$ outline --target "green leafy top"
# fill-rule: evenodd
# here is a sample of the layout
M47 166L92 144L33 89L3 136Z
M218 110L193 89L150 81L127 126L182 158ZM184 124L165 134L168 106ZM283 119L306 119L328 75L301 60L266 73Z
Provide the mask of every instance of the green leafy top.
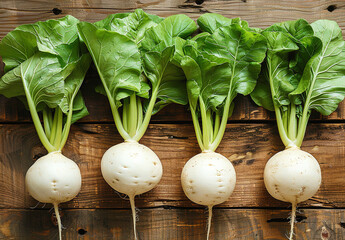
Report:
M84 116L88 114L82 97L79 90L91 60L89 54L82 52L80 44L76 25L79 21L71 16L67 16L60 19L22 25L6 35L0 43L0 50L1 56L5 64L5 74L0 80L0 93L7 97L16 97L23 101L29 109L35 125L38 134L42 143L49 152L61 150L66 142L71 124ZM43 116L44 128L41 124L38 112L42 112ZM64 119L63 114L66 115Z
M267 56L257 85L255 89L251 95L253 100L259 105L269 110L275 110L280 135L283 142L286 147L296 146L301 147L308 121L312 108L324 115L328 115L333 112L344 98L345 94L345 63L344 42L342 38L341 30L335 22L326 20L319 20L309 25L305 20L301 19L300 20L285 22L273 25L261 33L266 37L268 44Z
M190 108L197 137L200 147L204 151L215 151L219 144L223 136L228 118L231 115L233 107L233 100L238 93L245 95L249 94L254 89L261 65L259 64L264 60L266 49L266 42L264 37L257 33L250 30L247 24L238 19L233 20L225 18L221 16L223 21L229 22L229 24L212 25L212 34L201 33L185 43L183 47L184 55L181 61L181 65L187 78L187 88ZM216 14L207 14L208 21L212 23L216 22L220 15ZM201 116L202 127L200 127L198 117L199 111ZM199 25L206 17L200 17L198 21ZM206 28L204 23L202 28Z
M172 60L176 50L176 44L193 33L196 29L196 25L191 19L184 15L177 15L162 19L156 16L147 14L140 8L131 13L110 15L105 19L94 24L83 22L78 24L79 33L86 45L94 61L102 82L102 87L98 86L96 90L108 97L118 131L125 140L139 141L146 130L152 115L170 103L187 104L186 96L185 79L181 68Z

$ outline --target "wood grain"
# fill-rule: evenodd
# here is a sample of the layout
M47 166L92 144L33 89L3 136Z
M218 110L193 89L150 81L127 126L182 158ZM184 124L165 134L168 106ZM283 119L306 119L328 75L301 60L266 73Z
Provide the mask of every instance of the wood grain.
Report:
M289 210L251 209L214 209L214 213L210 239L219 240L284 240L289 230ZM140 240L200 240L205 239L207 212L202 209L142 209L139 213L139 220L137 224L138 235ZM130 210L84 210L62 209L62 222L65 228L63 232L63 239L70 240L92 240L96 239L105 240L115 239L120 240L133 239ZM34 209L36 210L0 210L0 239L15 240L46 240L57 239L57 228L53 214L47 210ZM345 233L343 226L345 215L344 210L301 209L298 218L295 231L296 235L295 240L343 240Z
M285 207L289 205L275 200L269 196L265 189L262 176L265 163L274 154L283 148L274 124L228 124L223 140L217 151L227 157L233 164L237 173L237 183L234 193L228 201L220 206L224 207ZM64 151L67 156L76 161L82 171L83 185L80 194L72 201L62 206L70 208L121 208L130 206L128 202L124 200L109 187L102 178L100 170L100 161L103 154L109 147L122 141L112 124L80 124L72 128L69 140ZM153 190L136 198L138 207L176 206L183 207L198 207L186 198L180 185L180 174L185 162L200 151L196 142L193 128L191 124L151 124L149 128L141 142L155 151L162 161L164 172L163 177L159 185ZM26 171L36 159L45 154L45 150L42 147L31 124L12 124L10 125L0 125L0 208L28 208L36 205L36 201L29 196L25 190L24 178ZM345 147L345 124L312 124L308 127L306 137L302 148L314 155L318 159L321 166L323 177L322 185L318 193L310 200L300 205L310 207L345 208L345 180L343 176Z
M314 21L318 19L325 18L335 20L341 25L344 31L345 23L343 16L345 10L343 1L339 0L323 1L325 0L307 0L303 1L293 0L284 0L280 1L268 0L236 0L232 1L226 0L221 1L217 0L206 0L201 4L197 4L192 0L177 0L173 1L165 0L160 1L152 0L142 0L138 1L132 0L125 1L117 0L85 0L75 1L51 0L47 1L39 0L2 0L0 7L2 16L0 20L8 25L1 25L0 32L1 36L19 24L27 23L40 20L44 20L48 18L57 18L63 15L70 14L82 20L95 21L102 19L108 14L133 10L137 8L142 8L150 13L159 15L165 17L173 14L182 13L187 14L195 19L205 12L211 12L220 13L228 17L240 17L248 21L252 26L259 27L266 27L278 21L290 20L303 17L309 21ZM62 12L58 15L54 14L53 8L59 8ZM330 5L334 6L332 11L327 10Z

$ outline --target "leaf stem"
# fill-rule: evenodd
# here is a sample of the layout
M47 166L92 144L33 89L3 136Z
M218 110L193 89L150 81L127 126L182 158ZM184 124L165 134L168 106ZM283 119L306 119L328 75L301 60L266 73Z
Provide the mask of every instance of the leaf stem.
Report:
M291 141L288 137L286 132L285 129L281 114L281 110L274 104L276 118L278 129L279 134L282 141L285 146L286 147L290 147L295 146L295 143Z
M61 107L57 107L56 110L58 113L58 119L56 129L56 133L55 137L54 142L53 144L56 149L60 149L59 148L61 141L62 130L63 118L63 114L61 109L59 108Z
M209 108L206 112L207 122L207 126L209 133L209 142L212 142L213 140L213 134L214 136L213 129L214 131L213 127L213 124L212 113L210 109Z
M54 141L56 134L57 129L58 113L56 109L54 109L54 115L52 127L50 138L49 140L52 145L54 142Z
M204 150L209 150L210 144L210 136L211 134L209 132L210 129L209 128L207 115L206 111L206 107L201 96L199 96L199 103L201 116L202 128L203 138L203 142Z
M213 129L214 133L214 137L213 141L214 141L219 131L220 123L220 115L218 111L215 113L214 127L214 131Z
M144 119L140 127L133 138L132 139L136 141L138 141L141 139L145 132L149 124L152 114L153 109L158 95L158 92L159 82L154 89L153 89L150 101L145 114Z
M69 111L67 115L66 123L65 124L62 133L62 135L58 150L61 151L66 143L67 141L71 126L73 111L73 107L74 95L73 98L71 100L69 107Z
M295 141L297 136L297 124L296 107L295 105L292 101L290 104L290 114L289 119L288 132L288 136L290 140Z
M193 108L192 107L190 103L190 107L193 123L195 132L198 144L202 152L203 151L205 150L202 139L204 139L203 138L202 134L198 117L196 115L196 110Z
M122 119L123 127L126 132L128 132L128 115L129 101L128 97L123 100L122 113Z
M130 137L126 130L123 127L123 126L120 115L118 111L118 108L115 103L114 98L113 100L111 96L109 93L108 97L110 104L114 120L115 124L116 127L119 133L124 140L126 140L130 139Z
M51 127L49 119L49 115L51 115L50 109L48 108L44 108L43 111L43 118L44 126L45 134L48 139L50 138L51 131Z
M267 64L269 75L269 81L271 93L271 95L273 98L274 111L275 111L276 118L278 129L279 134L282 141L285 146L286 147L290 147L295 146L295 143L290 140L287 135L285 127L284 122L282 118L281 110L277 105L275 98L276 94L275 96L273 81L271 74L272 73L271 66L272 65ZM268 63L269 63L268 59L267 62ZM267 57L269 57L268 54Z
M42 144L47 150L48 152L52 152L56 150L52 144L49 141L45 133L41 123L40 119L36 110L35 104L33 102L30 95L27 92L27 90L25 90L28 104L35 128L36 128L36 131Z
M308 111L304 111L302 117L302 119L300 119L299 124L297 137L295 142L297 147L301 147L305 134L308 121L310 116L310 112Z
M136 94L134 93L130 96L129 111L129 119L127 119L128 121L128 132L130 137L132 138L135 136L137 129L137 105Z
M289 108L288 106L288 110L281 110L281 116L284 128L284 130L287 134L288 130L288 120L289 112L288 114L289 110Z
M215 151L219 145L223 137L226 127L227 121L230 115L231 102L230 99L230 90L229 93L226 99L223 110L223 113L219 129L217 134L215 138L210 147L210 150Z
M302 119L300 120L298 128L298 132L296 141L296 145L299 147L301 146L304 138L307 125L310 115L310 113L309 106L312 93L313 88L314 90L314 86L321 64L322 60L323 62L324 51L328 48L325 48L325 49L323 52L315 71L312 72L314 72L312 82L311 80L311 85L309 86L305 102L302 115Z
M139 130L139 128L143 121L143 112L142 103L140 97L137 97L137 114L138 118L137 123L137 130Z

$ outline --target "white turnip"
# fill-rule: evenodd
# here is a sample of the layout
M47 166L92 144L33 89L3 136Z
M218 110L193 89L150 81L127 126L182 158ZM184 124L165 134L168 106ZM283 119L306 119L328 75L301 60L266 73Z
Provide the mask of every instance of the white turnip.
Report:
M38 201L44 203L49 203L53 204L56 216L58 221L59 235L61 240L61 222L58 210L58 204L72 200L79 192L81 187L81 173L76 163L68 158L62 155L60 151L52 152L38 159L29 169L26 174L25 181L27 189L30 195Z
M7 34L0 42L0 54L5 66L5 73L0 80L0 93L8 97L18 97L29 109L35 129L42 144L49 154L40 158L29 168L25 180L27 189L30 195L40 202L53 204L58 223L59 239L61 239L61 222L57 204L72 200L78 193L81 186L81 174L77 165L71 160L62 155L61 152L68 138L71 124L88 114L81 92L79 91L91 62L91 58L79 40L77 29L77 24L80 20L68 15L62 18L18 26L15 30Z
M266 188L270 195L279 200L291 203L292 205L290 239L293 239L293 230L296 213L297 204L311 198L318 190L321 184L321 169L316 159L310 154L301 150L297 147L291 147L277 153L272 157L270 158L265 167L264 174L264 181Z
M163 171L161 162L157 155L149 148L135 141L126 141L109 148L102 157L101 166L102 174L105 180L112 188L121 193L128 195L131 205L134 229L134 234L136 234L136 214L134 202L134 198L135 196L151 190L158 184L162 176Z
M181 68L172 62L175 51L175 42L181 42L197 29L195 22L187 16L181 14L162 19L160 17L147 14L142 9L138 9L134 12L130 13L119 22L116 14L94 24L82 23L78 25L79 32L93 58L101 80L104 90L100 91L107 96L113 115L115 124L119 133L126 142L114 146L107 150L102 158L101 169L105 181L114 189L129 196L133 220L134 238L137 239L136 226L136 215L134 201L135 196L149 191L158 184L162 176L162 165L158 157L152 150L138 142L143 136L149 124L151 116L170 103L187 104L185 81Z
M236 181L236 175L234 167L228 159L221 154L210 151L211 152L203 152L195 156L188 160L183 169L181 175L181 182L184 192L189 199L195 203L202 205L207 206L209 210L207 237L208 240L210 230L212 215L212 209L214 205L220 204L228 200L235 187Z
M234 99L237 94L247 95L254 89L260 69L260 63L265 59L266 42L263 36L250 30L247 23L238 19L234 21L217 14L209 13L201 16L197 21L203 33L197 35L182 47L184 55L181 59L181 66L187 78L187 88L189 104L197 140L202 152L189 160L182 170L181 181L183 189L187 197L195 203L207 206L209 211L207 234L209 240L213 206L227 201L235 188L236 180L235 169L227 158L215 152L221 141L225 132L228 119L231 115L234 108ZM223 25L217 23L228 23Z
M255 89L251 95L253 100L259 105L271 111L275 111L276 120L280 137L286 149L276 154L267 162L264 173L264 182L269 193L275 198L292 204L290 240L292 240L297 204L311 198L319 189L321 182L321 169L316 159L310 154L300 149L306 132L308 121L313 109L324 115L328 115L335 111L339 103L345 98L345 71L345 52L342 50L345 44L342 37L342 32L336 22L327 20L319 20L311 24L302 19L275 24L261 32L267 39L268 50L261 76Z

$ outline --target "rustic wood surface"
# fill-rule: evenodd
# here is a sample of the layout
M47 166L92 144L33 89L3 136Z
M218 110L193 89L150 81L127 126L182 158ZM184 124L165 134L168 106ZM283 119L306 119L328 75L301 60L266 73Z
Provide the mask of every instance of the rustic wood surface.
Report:
M289 210L259 209L214 209L214 214L210 239L219 240L231 240L235 239L254 240L285 240L289 226ZM203 209L167 209L157 208L155 209L144 209L140 210L137 224L138 236L140 240L150 240L154 239L165 240L205 240L207 211ZM129 210L104 210L71 209L63 210L62 221L65 227L63 234L63 239L86 240L102 239L107 240L124 240L133 239L131 224L131 215ZM31 240L56 239L58 235L55 218L52 212L37 210L0 210L0 238L8 240ZM345 214L343 210L300 209L297 215L296 232L296 240L343 240L345 235L344 222Z
M238 181L234 193L229 200L215 209L211 238L220 240L235 239L264 239L268 240L283 239L288 231L289 204L274 200L265 190L262 175L265 162L275 153L283 148L277 132L273 114L255 106L248 97L239 97L223 141L218 150L232 161L237 172ZM323 18L337 21L345 34L345 0L284 0L280 1L270 0L160 0L70 0L0 0L0 39L17 26L22 24L59 17L70 14L82 20L97 21L112 13L132 11L137 8L165 17L173 14L184 13L196 20L202 13L211 12L219 13L229 17L239 17L248 21L251 26L264 28L276 22L301 18L311 21ZM99 81L96 71L92 70L88 73L83 90L90 115L82 120L73 127L64 153L77 162L82 171L83 181L82 191L73 201L61 205L65 239L132 239L132 233L129 203L116 193L104 182L100 172L100 158L107 148L122 141L114 127L106 98L93 92L93 86ZM171 105L152 118L152 123L141 142L154 150L161 159L165 173L157 188L136 198L137 207L141 208L138 229L140 239L161 240L184 240L205 239L206 211L188 200L183 194L179 180L182 167L188 159L199 152L187 107ZM49 206L38 205L33 211L29 209L38 203L26 193L24 181L25 171L45 152L37 137L28 112L18 100L0 97L0 239L24 240L29 239L57 239L57 228ZM303 209L299 215L296 232L296 239L345 239L345 179L343 174L345 167L345 104L341 103L339 109L326 118L314 113L302 148L311 153L319 160L322 169L323 181L319 192L310 200L302 204Z
M228 201L219 206L226 207L285 207L289 204L274 200L266 191L263 182L263 171L265 163L271 156L283 148L274 124L229 124L227 128L222 142L217 151L227 157L233 164L237 173L237 181L235 191ZM101 175L100 168L100 162L102 155L109 147L122 141L113 124L79 124L72 128L71 134L64 151L67 156L76 161L82 172L83 186L81 192L73 201L63 204L63 207L72 208L117 208L128 207L128 201L125 201L107 185ZM164 172L163 177L159 185L153 190L136 198L138 207L156 207L165 205L183 207L198 207L186 198L180 185L180 174L185 162L200 151L195 138L192 124L151 124L149 128L141 142L155 151L162 161ZM37 158L45 154L45 150L42 148L32 124L9 124L0 126L1 157L0 168L0 208L27 208L35 206L36 202L25 191L24 177L27 170ZM344 175L345 161L344 157L345 151L345 124L316 124L309 125L302 148L315 156L321 165L323 178L322 185L318 193L311 199L300 206L334 208L345 208L345 180Z

